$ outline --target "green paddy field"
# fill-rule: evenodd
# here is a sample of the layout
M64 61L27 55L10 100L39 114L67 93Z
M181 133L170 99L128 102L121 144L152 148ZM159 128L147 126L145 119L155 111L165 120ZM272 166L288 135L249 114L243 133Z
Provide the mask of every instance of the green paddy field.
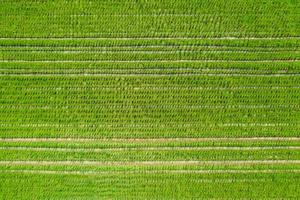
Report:
M292 0L92 0L0 0L0 200L31 200L147 199L152 200L195 199L300 199L300 1Z

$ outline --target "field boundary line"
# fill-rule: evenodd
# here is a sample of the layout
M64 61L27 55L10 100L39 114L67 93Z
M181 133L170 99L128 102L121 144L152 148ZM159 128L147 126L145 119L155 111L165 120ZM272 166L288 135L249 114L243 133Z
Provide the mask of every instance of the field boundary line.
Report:
M139 142L152 141L156 142L158 141L162 142L175 141L180 141L178 142L185 141L300 141L300 137L244 137L246 138L241 137L237 138L222 137L208 138L210 137L204 138L152 138L49 138L51 137L47 138L46 137L42 138L8 138L0 137L0 141L6 141L27 142L31 142L36 141L34 142L49 141L80 141L84 142L91 141L109 141L116 142L114 141L125 142Z
M223 160L209 161L44 161L46 160L40 161L24 161L18 160L20 161L0 161L0 165L29 165L38 166L42 165L43 166L52 165L56 166L65 165L77 166L75 165L84 166L175 166L198 165L246 165L267 164L265 165L272 164L270 165L277 164L300 164L300 160L236 160L230 161L226 160L222 161Z
M120 89L124 90L129 89L133 89L140 90L138 89L161 90L169 89L172 90L214 90L245 89L300 89L300 86L276 86L272 85L268 86L253 86L249 85L241 86L227 86L221 87L215 86L217 87L209 86L202 87L200 86L177 86L179 85L173 86L157 86L153 85L145 86L137 86L131 85L133 86L119 87L111 87L113 86L107 87L108 86L104 87L97 86L89 87L94 89L113 90ZM29 88L23 88L24 90L29 91L35 91L40 89L53 90L60 90L63 88L59 87L33 87ZM240 105L228 105L223 107L238 107L243 106L241 107L259 106L280 107L282 106L280 105L257 105L259 104L251 105L242 104ZM67 90L78 90L83 89L78 86L71 86L67 88L69 89ZM14 105L10 107L21 107L18 105ZM283 105L283 107L288 107L291 105ZM117 106L115 105L111 107L120 107L122 106ZM1 105L0 105L0 107L6 107ZM103 106L97 106L100 107L105 107ZM130 106L133 107L135 106Z
M229 53L244 53L251 54L249 53L258 54L262 54L279 53L279 52L273 51L256 51L236 50L210 50L212 51L206 50L178 50L160 51L162 50L156 51L146 51L142 50L138 51L133 50L131 51L112 51L102 50L104 51L98 50L89 50L85 51L79 50L64 50L60 51L54 50L25 50L21 51L17 50L1 50L2 52L6 51L7 52L12 52L33 53L45 53L68 54L80 54L78 53L85 54L155 54L160 54L158 55L164 54L189 53L208 54ZM299 53L300 51L287 51L285 52L280 52L281 53L291 52L294 53Z
M158 44L152 45L154 44L144 45L108 45L80 45L82 46L76 45L36 45L32 44L22 45L6 45L0 44L0 49L22 49L58 49L64 50L65 49L83 49L87 50L92 49L90 50L97 49L124 49L129 48L127 49L158 48L166 48L165 52L166 51L171 51L168 49L172 48L195 49L201 50L202 49L214 49L212 48L221 49L244 49L249 51L251 50L255 52L255 50L262 50L266 51L267 50L272 51L270 50L277 51L299 51L300 46L284 47L286 46L247 46L227 45L223 44L221 45L203 44L199 43L201 44Z
M224 63L255 63L276 62L296 62L300 61L300 59L285 59L255 60L208 60L202 59L204 60L0 60L1 63L7 63L11 62L18 63L186 63L202 63L200 62L207 63L211 63L209 62L215 63L219 63L217 62Z
M190 126L199 127L208 127L206 126L213 127L251 127L255 126L256 127L279 127L296 126L299 124L295 123L222 123L224 124L219 123L214 125L203 124L199 124L198 122L179 124L176 122L170 122L165 125L171 127L192 127ZM92 124L85 124L75 125L56 123L35 123L23 124L17 123L13 124L13 123L9 124L1 123L0 127L10 127L14 126L23 127L82 127L91 127L91 125L96 128L96 125ZM106 123L106 124L97 125L97 127L111 127L116 128L121 127L123 128L128 127L132 128L141 127L159 127L157 128L165 127L158 124L146 123L124 124L120 124L119 126L114 123L110 123L110 124Z
M21 105L16 106L12 105L8 106L0 106L1 109L25 109L23 108L32 109L74 109L91 108L95 109L106 108L113 109L111 108L128 109L150 108L177 109L278 109L287 108L285 109L292 108L300 108L300 105L281 105L277 106L273 105L226 105L228 106L217 105L213 106L213 105L188 106L184 106L171 104L167 104L160 106L147 106L143 104L139 104L138 106L117 106L113 105L109 106L65 106L62 107L58 106L19 106ZM5 127L15 125L20 126L23 124L13 124L1 123L0 127ZM229 124L225 124L226 127ZM209 90L207 89L207 91L211 91ZM273 88L268 88L271 89Z
M282 40L295 39L299 39L300 37L300 36L295 36L275 37L237 37L233 36L219 37L171 37L157 37L153 36L155 37L0 37L0 40L177 40L175 39L182 40L196 40L201 39L206 40L204 39L211 40Z
M250 151L255 150L253 151L262 150L300 150L300 146L266 146L244 147L224 147L218 146L196 147L129 147L99 148L83 148L51 147L25 147L19 146L17 147L0 147L0 150L10 150L31 151L46 151L67 152L97 152L118 151L172 151L204 151L219 150L224 151L228 150L231 151Z
M169 77L173 76L177 77L182 76L206 76L227 77L233 76L238 77L296 77L300 76L300 73L296 73L292 74L291 73L283 74L253 74L239 73L241 74L233 73L225 73L227 74L221 73L180 73L182 74L176 73L164 73L166 74L160 73L129 73L125 74L119 73L100 73L102 74L96 73L80 73L76 74L64 73L28 73L24 74L20 73L0 73L0 76L15 76L32 77L36 76L37 77L112 77L116 76L123 77L137 77L141 76L158 77Z
M116 171L74 171L76 170L71 171L63 170L65 171L53 170L0 170L0 172L5 173L21 173L42 174L64 174L69 175L67 174L74 175L95 175L108 174L106 175L113 174L122 174L126 175L131 174L237 174L258 173L300 173L300 170L299 170L293 169L295 170L148 170Z
M255 50L255 49L251 51L249 50L223 50L217 49L205 50L201 49L189 50L171 50L118 50L95 50L91 49L87 50L75 50L77 49L72 50L68 49L64 50L53 50L33 49L19 50L17 49L13 50L5 49L1 49L2 52L8 52L29 53L38 53L36 54L45 53L67 54L122 54L173 54L185 53L204 54L211 54L232 53L236 53L257 54L267 54L274 53L278 54L291 53L299 53L300 51L296 50L284 50L280 51L272 50Z
M249 72L247 71L256 72L273 72L269 69L257 69L237 68L221 68L223 67L217 68L199 68L185 67L187 68L181 67L173 67L149 68L136 68L132 67L134 68L117 68L119 69L113 68L105 68L99 69L95 68L91 69L77 68L66 68L62 69L58 68L50 69L37 68L39 69L31 68L15 68L17 69L11 68L0 68L0 70L24 71L32 70L36 70L50 72L57 70L55 71L80 71L84 74L84 71L112 71L130 71L128 72L135 71L169 71L205 71L210 71L235 72L233 71L242 72Z

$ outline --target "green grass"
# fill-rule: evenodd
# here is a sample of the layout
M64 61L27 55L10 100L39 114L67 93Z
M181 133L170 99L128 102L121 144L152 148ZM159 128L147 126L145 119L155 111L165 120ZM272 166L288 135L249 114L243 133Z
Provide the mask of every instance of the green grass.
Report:
M234 175L228 174L208 174L204 175L194 174L181 174L177 175L163 174L154 174L112 175L62 175L56 174L52 175L34 174L10 173L0 175L3 180L0 184L4 188L1 194L4 199L16 198L21 199L98 199L104 198L108 199L112 198L119 199L173 199L216 198L231 199L248 198L263 199L270 198L299 198L299 194L296 191L300 189L298 182L299 178L298 174L283 173L279 174L238 174Z
M97 1L76 1L72 3L61 0L41 2L31 1L3 1L0 12L8 14L1 17L2 36L29 37L117 37L129 36L131 37L148 36L202 36L206 37L213 36L257 36L261 37L273 35L276 36L299 36L299 22L296 20L299 8L299 2L292 0L275 0L263 2L259 0L242 1L230 0L231 1L220 0L212 2L208 0L201 1L195 0L187 2L179 0L174 0L166 2L162 2L157 0L149 1L129 1L123 2L107 1L103 2ZM171 14L180 14L178 16ZM23 9L25 5L27 9Z
M23 0L17 1L5 0L0 3L0 199L158 199L299 199L300 181L300 25L299 17L300 3L295 0L214 0L170 1L150 0L132 1L59 0L49 1Z

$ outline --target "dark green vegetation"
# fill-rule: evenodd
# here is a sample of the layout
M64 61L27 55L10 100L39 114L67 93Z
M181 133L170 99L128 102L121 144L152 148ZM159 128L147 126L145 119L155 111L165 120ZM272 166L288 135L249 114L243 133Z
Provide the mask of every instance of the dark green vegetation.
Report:
M300 199L300 192L300 3L295 0L251 0L245 1L223 0L119 1L67 1L59 0L49 1L27 0L22 1L2 0L0 4L0 199L215 199Z

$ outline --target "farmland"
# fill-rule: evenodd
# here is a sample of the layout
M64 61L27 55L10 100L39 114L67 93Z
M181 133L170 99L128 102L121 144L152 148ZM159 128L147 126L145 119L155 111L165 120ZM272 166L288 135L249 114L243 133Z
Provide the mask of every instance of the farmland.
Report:
M300 2L292 0L247 1L223 0L194 0L188 1L176 0L164 1L154 0L132 1L55 0L51 1L27 0L14 1L5 0L0 3L0 199L300 199L300 19Z

